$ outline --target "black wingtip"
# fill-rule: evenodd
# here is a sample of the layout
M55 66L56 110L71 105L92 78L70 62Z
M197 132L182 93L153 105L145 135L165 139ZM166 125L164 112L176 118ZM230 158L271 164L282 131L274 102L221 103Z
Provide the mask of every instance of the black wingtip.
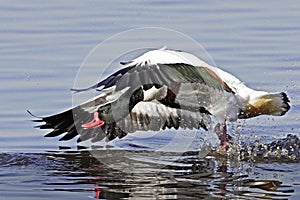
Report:
M70 90L75 93L83 92L84 91L89 90L87 88L83 89L81 89L71 88Z
M128 61L124 62L126 61L121 61L120 64L123 65L127 65L133 62L134 61Z
M31 111L27 110L27 111L32 117L40 119L38 120L31 120L34 122L42 122L42 120L43 122L42 117L37 116L32 113Z
M99 86L99 87L98 89L98 85L96 85L86 88L81 89L75 88L71 88L70 90L75 93L84 92L89 90L96 89L96 91L100 91L105 87L103 86Z

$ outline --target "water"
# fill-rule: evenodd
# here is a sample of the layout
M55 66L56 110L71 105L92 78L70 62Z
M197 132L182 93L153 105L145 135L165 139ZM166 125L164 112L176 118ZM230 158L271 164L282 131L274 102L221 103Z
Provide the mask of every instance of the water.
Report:
M23 2L16 0L0 3L0 61L1 94L0 103L0 199L39 199L62 198L85 199L89 198L126 199L193 199L197 198L216 199L224 198L249 199L255 198L286 199L299 199L300 195L299 146L293 135L300 137L299 114L300 107L299 78L300 73L299 62L299 5L294 2L265 2L255 1L239 3L233 1L200 3L192 1L166 3L159 1L119 2L115 3L94 1L56 1L47 2L31 1ZM283 117L262 117L240 122L230 127L238 145L232 150L231 157L227 158L214 152L204 158L193 152L177 155L176 153L156 154L139 150L133 151L110 151L110 157L119 156L120 160L111 163L97 159L87 150L78 150L74 141L64 143L42 137L47 132L34 129L26 110L28 109L39 115L52 114L72 106L72 95L70 91L74 84L75 78L80 65L91 50L99 43L117 33L139 27L161 27L179 31L191 37L204 47L217 65L237 76L251 87L269 91L287 91L292 103L291 110ZM168 46L176 48L186 45L170 38ZM137 37L122 43L126 45L142 43ZM108 52L104 52L100 59L108 59ZM86 83L94 83L95 79L87 78ZM126 163L131 163L132 167L126 170ZM241 151L243 156L235 156ZM107 150L100 150L99 155Z

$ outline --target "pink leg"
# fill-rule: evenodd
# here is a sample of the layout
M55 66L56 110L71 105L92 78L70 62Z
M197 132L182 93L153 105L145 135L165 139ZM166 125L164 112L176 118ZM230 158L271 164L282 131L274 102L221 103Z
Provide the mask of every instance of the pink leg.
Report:
M221 123L223 124L219 124L219 129L218 136L220 140L221 149L225 152L227 151L228 147L227 148L227 143L231 138L231 136L227 134L227 128L225 123Z
M94 112L94 116L93 120L89 122L82 125L81 127L87 129L92 128L96 128L104 125L105 122L100 119L99 116L98 112L96 112L98 111Z

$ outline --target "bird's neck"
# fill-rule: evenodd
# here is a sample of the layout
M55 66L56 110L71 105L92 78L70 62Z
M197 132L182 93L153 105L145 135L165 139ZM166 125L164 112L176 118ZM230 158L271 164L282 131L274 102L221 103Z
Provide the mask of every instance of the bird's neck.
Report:
M99 110L98 111L101 119L109 123L117 122L123 119L130 113L133 108L138 102L142 101L144 97L142 88L139 88L133 91L129 89L116 100L104 106Z

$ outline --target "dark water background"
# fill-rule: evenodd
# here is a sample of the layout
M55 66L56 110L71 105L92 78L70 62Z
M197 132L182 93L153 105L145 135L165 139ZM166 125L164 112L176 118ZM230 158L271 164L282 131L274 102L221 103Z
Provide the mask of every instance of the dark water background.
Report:
M300 128L299 124L300 84L300 36L299 14L300 4L294 1L251 2L221 1L174 1L170 2L154 1L130 1L108 2L92 0L84 1L21 1L13 0L0 3L0 82L0 199L82 199L95 198L118 199L223 199L250 199L255 198L300 199L300 180L299 147ZM119 32L142 27L159 27L173 29L189 36L202 45L209 53L216 64L233 73L253 88L269 91L287 91L292 103L291 110L283 117L261 117L237 123L230 128L237 141L237 145L228 158L212 152L208 157L202 158L193 152L183 154L146 152L135 149L131 151L102 151L94 153L86 150L78 150L74 141L65 143L42 137L46 132L34 129L26 110L29 109L38 115L52 114L72 106L72 94L70 90L73 86L79 67L89 52L99 43ZM93 157L104 153L116 159L112 163ZM128 44L139 43L138 39L127 41ZM174 42L174 48L181 45ZM103 51L103 58L108 57ZM87 77L87 81L95 82Z

